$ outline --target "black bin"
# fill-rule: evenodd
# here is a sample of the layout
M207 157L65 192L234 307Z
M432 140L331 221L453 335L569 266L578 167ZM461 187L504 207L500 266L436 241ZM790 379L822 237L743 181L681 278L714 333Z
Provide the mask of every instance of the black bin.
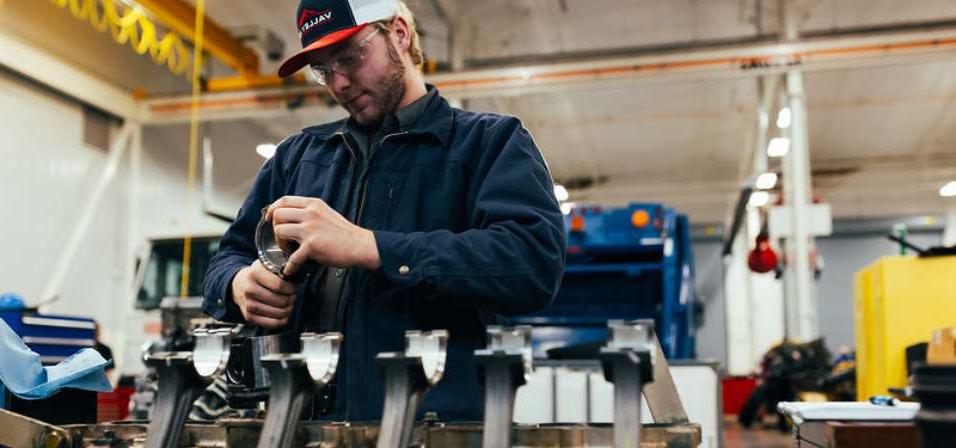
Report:
M87 424L96 423L97 411L97 392L76 389L64 388L54 395L45 399L37 400L25 400L18 398L7 391L5 401L7 410L39 420L53 425L78 424Z
M915 418L920 438L920 448L956 447L956 364L938 365L923 364L916 367L913 376L913 392L921 404L921 408Z

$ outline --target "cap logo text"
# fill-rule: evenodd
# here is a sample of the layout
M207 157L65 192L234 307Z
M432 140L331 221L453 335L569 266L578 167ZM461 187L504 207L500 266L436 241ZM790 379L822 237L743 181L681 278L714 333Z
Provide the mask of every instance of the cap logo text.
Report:
M328 9L319 12L305 8L300 15L298 26L300 35L305 33L315 26L331 20L332 16L332 11Z

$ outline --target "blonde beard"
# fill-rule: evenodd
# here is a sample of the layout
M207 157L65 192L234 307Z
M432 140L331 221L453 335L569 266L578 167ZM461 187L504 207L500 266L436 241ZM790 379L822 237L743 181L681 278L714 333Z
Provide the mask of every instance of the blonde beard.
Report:
M376 87L376 95L373 99L373 104L378 112L377 116L367 120L362 120L352 114L352 117L363 126L377 126L387 114L396 112L397 108L405 94L405 65L403 60L389 39L388 44L388 56L389 62L386 73L382 76L381 80Z

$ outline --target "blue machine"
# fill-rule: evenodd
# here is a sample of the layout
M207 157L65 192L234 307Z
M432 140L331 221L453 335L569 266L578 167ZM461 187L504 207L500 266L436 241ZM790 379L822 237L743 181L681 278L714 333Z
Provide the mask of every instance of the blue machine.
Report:
M45 365L57 364L85 347L93 347L95 343L95 323L92 319L70 316L53 315L41 314L32 309L13 306L0 307L0 316L25 343L32 350L40 355L40 360Z
M541 312L512 319L512 324L532 325L535 357L545 357L547 349L602 342L607 338L606 326L609 319L624 319L653 318L665 355L669 358L690 358L695 356L695 297L693 278L693 259L688 218L661 204L632 203L623 208L578 207L564 218L568 237L567 268L558 294L553 304Z

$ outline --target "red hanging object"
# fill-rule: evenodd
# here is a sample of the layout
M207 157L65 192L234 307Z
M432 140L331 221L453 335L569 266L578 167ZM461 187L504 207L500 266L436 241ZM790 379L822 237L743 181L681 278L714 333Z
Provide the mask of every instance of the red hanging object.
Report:
M778 263L778 259L777 255L772 248L770 243L769 236L766 232L761 232L756 239L756 247L752 250L748 256L748 264L751 270L757 273L765 273L773 271L776 267Z

